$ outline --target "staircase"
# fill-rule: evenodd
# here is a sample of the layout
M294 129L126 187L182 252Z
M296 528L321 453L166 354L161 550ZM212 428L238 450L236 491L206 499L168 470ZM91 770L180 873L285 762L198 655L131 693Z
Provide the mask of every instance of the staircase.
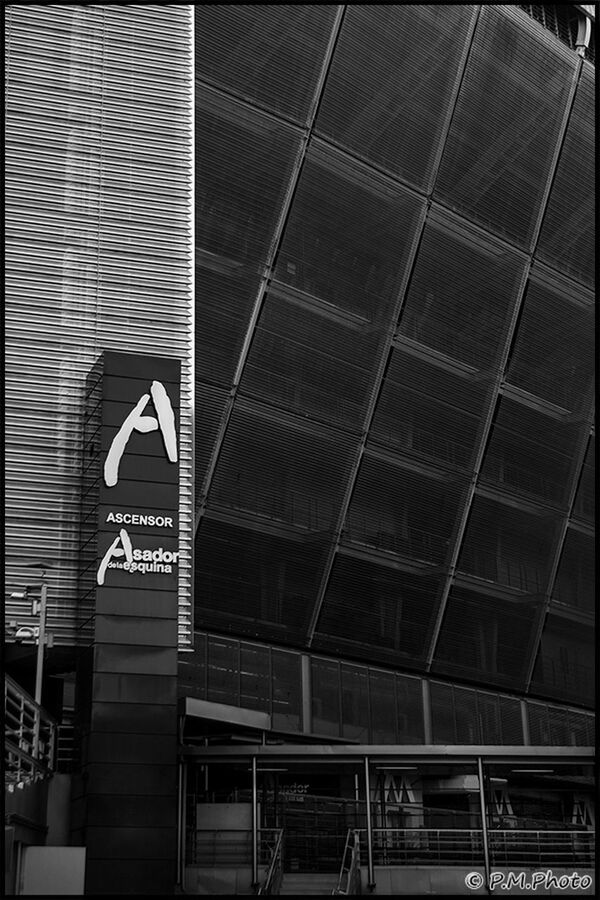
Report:
M282 894L300 896L306 895L327 896L332 894L333 889L337 886L339 873L284 873L279 893Z

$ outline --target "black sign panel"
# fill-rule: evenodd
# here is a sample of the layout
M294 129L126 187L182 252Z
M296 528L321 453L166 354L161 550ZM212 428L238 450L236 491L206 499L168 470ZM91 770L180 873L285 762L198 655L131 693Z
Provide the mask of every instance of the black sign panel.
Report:
M176 786L178 586L179 556L179 420L180 364L177 360L106 352L88 378L88 413L85 426L82 547L82 594L95 593L94 639L90 712L84 764L86 792L85 839L88 847L88 885L90 892L103 883L103 871L125 859L120 841L111 838L116 823L129 825L129 810L143 792L146 818L128 837L128 859L143 860L160 836L164 865L173 868L176 848ZM161 814L159 828L152 823L156 805L168 793L169 805ZM174 751L169 757L164 750L167 737ZM106 837L99 843L94 839L99 833Z

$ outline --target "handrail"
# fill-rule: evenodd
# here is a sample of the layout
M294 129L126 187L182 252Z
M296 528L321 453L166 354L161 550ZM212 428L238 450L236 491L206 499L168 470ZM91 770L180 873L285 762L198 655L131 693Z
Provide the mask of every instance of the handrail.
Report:
M359 833L357 829L349 829L347 834L343 857L338 880L336 887L332 890L332 895L348 895L360 893L360 848ZM346 875L346 881L345 890L341 885ZM347 865L347 858L350 851L350 861Z
M16 788L47 777L54 768L57 723L17 682L5 674L5 784L10 793Z
M270 895L279 893L283 869L282 857L283 855L283 829L279 829L264 883L259 886L257 893Z
M431 828L418 827L414 828L373 828L374 855L377 865L396 865L414 863L418 860L427 865L474 864L481 861L483 849L481 829ZM595 857L595 834L587 829L492 829L487 830L491 859L494 866L517 861L524 865L580 865L593 866Z

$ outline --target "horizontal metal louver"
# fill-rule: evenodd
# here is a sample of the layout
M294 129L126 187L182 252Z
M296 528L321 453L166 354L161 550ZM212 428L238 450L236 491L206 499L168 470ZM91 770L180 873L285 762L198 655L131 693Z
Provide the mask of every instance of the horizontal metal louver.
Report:
M520 255L481 232L461 226L455 217L438 215L437 220L429 220L422 238L408 293L403 306L398 330L401 336L478 370L492 370L497 364L505 339L512 311L516 302L524 260Z
M594 714L527 701L527 709L531 744L541 746L580 746L593 747L595 742L595 719Z
M486 450L480 477L481 481L497 486L510 493L534 498L554 507L564 508L569 496L572 485L575 457L580 440L581 424L565 422L503 397L498 405L490 438Z
M263 307L240 385L240 391L289 410L344 429L360 432L365 416L383 339L383 333L334 318L325 304L305 302L303 298L274 284Z
M458 374L427 359L416 356L400 344L393 350L369 432L370 443L385 446L400 454L454 470L469 471L472 465L489 387L463 373Z
M56 563L48 570L48 626L57 645L73 644L80 638L77 576L85 377L104 349L174 357L182 360L182 415L180 517L180 610L182 623L190 623L192 447L190 434L193 404L192 359L192 101L191 12L188 7L16 6L7 9L6 218L6 422L8 471L20 471L6 502L7 578L12 590L35 582L24 563L40 557ZM19 620L30 617L29 602L9 603L8 615Z
M580 621L551 611L545 622L540 645L533 673L531 692L541 696L568 701L593 708L594 704L595 668L595 653L594 634L588 622Z
M232 414L223 444L208 499L208 509L234 510L262 521L319 537L334 528L354 451L354 446L350 439L331 429L309 423L298 417L281 414L240 399Z
M463 540L457 567L458 571L498 586L535 597L545 592L553 554L558 536L559 524L558 517L543 509L520 508L518 503L501 502L476 494Z
M570 412L588 413L590 393L594 375L594 308L592 302L576 304L561 294L559 285L554 290L544 284L530 280L527 287L522 312L514 340L506 376L508 382L543 400Z
M577 57L517 11L505 6L483 6L435 186L435 197L496 233L508 237L521 246L529 246L548 180Z
M454 686L432 681L430 685L433 744L448 744L519 745L523 744L523 736L519 701L496 694Z
M363 457L356 484L344 525L343 543L349 546L364 546L424 565L439 565L445 561L459 503L460 493L451 476L432 474L429 478L425 473L411 471L410 465L392 465L390 461L381 459L372 451Z
M438 579L409 573L338 553L327 589L313 644L315 648L332 652L345 652L360 658L383 660L399 666L419 667L427 649L427 643L437 605Z
M593 535L580 532L573 528L568 527L551 599L557 604L579 610L593 617L595 609L595 541Z
M300 143L300 132L295 129L199 83L196 89L196 231L196 376L201 381L230 387L249 325L251 312L256 301L265 264Z
M336 6L286 5L224 5L202 4L195 10L196 34L196 76L287 117L303 122L307 118L336 14Z
M392 324L390 320L402 281L422 202L417 196L349 159L343 154L313 138L303 167L277 259L275 278L299 292L304 303L317 303L332 319L364 333L385 334Z
M406 181L426 190L429 186L440 139L451 108L450 104L475 10L473 6L393 5L388 6L350 5L347 9L316 122L317 132Z
M220 426L225 412L228 396L226 391L197 382L196 386L195 407L195 487L196 503L204 497L204 486L207 475L209 463Z
M589 442L576 494L572 515L576 518L581 519L589 523L593 523L595 518L595 437L592 435Z
M527 670L531 656L535 627L541 607L540 601L528 598L525 602L484 596L453 586L450 594L443 621L432 669L435 673L473 679L482 684L503 686L517 690L524 690Z
M239 516L229 521L222 517L215 520L210 513L203 519L198 532L198 546L202 551L197 553L195 574L196 622L199 628L216 628L223 632L299 645L304 642L327 551L327 543L317 532L291 533L282 528L271 530L257 527L256 519L246 522Z
M595 85L594 72L591 66L584 65L573 106L536 251L536 255L547 263L593 289L595 274L595 220L594 216L595 154Z

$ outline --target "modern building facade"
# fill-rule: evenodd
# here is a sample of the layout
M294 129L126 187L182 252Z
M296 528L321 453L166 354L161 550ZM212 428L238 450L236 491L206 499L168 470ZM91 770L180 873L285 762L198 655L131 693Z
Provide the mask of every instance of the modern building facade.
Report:
M33 725L16 716L8 756L12 892L26 891L43 852L85 849L84 893L271 893L309 890L390 893L483 893L508 871L582 876L593 893L594 439L594 9L578 5L14 6L7 7L7 562L9 695L56 736L56 753ZM30 602L43 589L48 647ZM21 809L34 795L49 816Z

